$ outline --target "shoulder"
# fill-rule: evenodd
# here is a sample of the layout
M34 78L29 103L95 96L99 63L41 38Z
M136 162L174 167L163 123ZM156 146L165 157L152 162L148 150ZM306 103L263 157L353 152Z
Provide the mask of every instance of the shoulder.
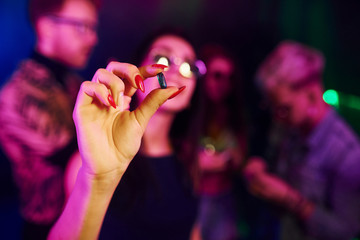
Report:
M19 66L19 67L15 72L13 76L13 81L28 80L28 81L35 80L43 82L45 80L53 76L52 75L51 71L46 66L40 63L33 59L27 59L22 62Z
M4 98L10 97L6 94L14 93L15 92L20 95L25 93L30 92L37 88L47 89L48 85L49 79L53 77L51 72L48 68L32 59L28 59L21 62L19 66L12 75L1 90L1 97Z
M358 151L360 148L360 144L358 135L356 133L348 123L346 123L344 119L343 119L336 113L335 112L332 121L331 125L329 128L329 136L334 148L337 148L345 150L348 152L351 151Z
M309 138L308 143L315 148L323 148L334 154L337 152L349 151L349 149L357 149L360 145L358 136L355 132L346 122L341 116L339 116L335 110L330 110L326 116L321 122L313 131L313 132Z
M334 175L336 173L341 173L343 167L349 166L358 167L360 163L360 143L357 135L353 130L333 109L314 131L308 142L313 160L314 164L323 166L330 175Z
M329 136L329 155L339 163L334 165L335 169L341 177L350 181L357 179L358 185L360 186L360 144L359 138L355 131L338 115L335 113L329 132L332 132Z

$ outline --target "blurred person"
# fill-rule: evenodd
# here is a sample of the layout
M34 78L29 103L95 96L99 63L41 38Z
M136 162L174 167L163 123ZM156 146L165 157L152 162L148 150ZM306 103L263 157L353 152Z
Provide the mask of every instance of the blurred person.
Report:
M357 136L333 109L322 100L323 90L322 77L324 65L324 57L319 51L299 43L291 41L284 41L279 44L271 54L267 57L258 70L257 77L260 85L269 100L274 113L274 119L287 128L287 136L282 139L279 153L275 166L267 166L262 158L253 157L246 166L244 173L249 183L250 190L257 196L276 204L284 212L281 216L281 239L352 239L360 229L360 176L358 172L360 168L360 144Z
M139 149L143 135L150 118L165 101L173 97L182 90L175 87L169 87L165 89L156 89L150 92L139 106L131 112L127 110L132 96L142 83L138 76L144 79L158 74L162 69L146 66L138 68L131 64L115 62L111 62L106 69L99 69L95 74L91 82L86 80L82 85L77 98L73 116L75 122L82 164L77 176L73 190L59 219L51 230L48 239L97 239L104 216L115 189L131 161ZM139 227L137 231L143 231ZM114 231L118 230L115 225Z
M168 86L173 86L178 88L176 100L164 103L152 117L142 139L139 152L131 163L119 184L109 205L100 234L100 239L189 239L197 230L195 222L197 210L197 202L192 189L192 183L186 167L186 163L181 156L182 150L181 143L183 138L172 131L184 134L188 125L184 118L177 119L190 105L196 86L196 70L195 66L196 56L193 46L183 35L176 30L167 30L156 32L143 45L140 52L141 56L140 65L149 65L156 69L162 69ZM160 88L157 78L150 78L138 87L145 93L137 93L135 98L136 102L146 101L145 96L155 88ZM74 179L80 165L78 160L70 164L68 179ZM138 83L142 83L141 79L137 79Z
M29 15L36 34L36 43L34 51L30 58L23 61L2 89L0 95L0 121L2 128L0 132L0 144L11 163L14 178L19 191L21 217L24 221L22 234L24 239L45 239L51 226L61 213L65 201L64 188L64 168L71 155L77 151L75 128L71 117L77 93L82 80L78 75L73 73L71 69L79 69L85 67L93 48L97 42L96 28L98 20L98 9L99 5L96 1L84 0L30 0L29 5Z
M225 48L217 44L207 44L200 50L200 55L206 66L206 74L202 77L203 97L201 118L199 144L196 166L198 172L195 180L195 184L200 200L199 214L198 219L202 237L207 240L216 239L228 240L237 239L241 236L237 228L238 220L238 211L234 188L236 179L239 175L241 166L244 160L246 152L246 137L242 103L241 98L241 79L235 57L230 54Z

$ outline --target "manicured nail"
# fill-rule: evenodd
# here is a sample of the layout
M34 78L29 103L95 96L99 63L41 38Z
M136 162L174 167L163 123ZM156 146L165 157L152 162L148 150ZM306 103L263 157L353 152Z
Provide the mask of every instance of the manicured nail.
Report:
M158 68L163 69L168 68L168 66L161 64L152 64L151 66L154 68Z
M114 100L112 96L109 94L108 96L108 100L111 105L114 109L116 109L116 105Z
M145 89L142 77L140 75L136 75L135 80L137 86L144 94L145 90Z
M187 87L185 86L181 86L183 87L180 87L178 91L171 95L168 99L171 99L175 97L180 93Z

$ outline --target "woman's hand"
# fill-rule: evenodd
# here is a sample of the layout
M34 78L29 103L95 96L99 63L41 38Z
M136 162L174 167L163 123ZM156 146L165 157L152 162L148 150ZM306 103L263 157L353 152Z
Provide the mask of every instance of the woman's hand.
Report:
M77 100L73 116L77 131L79 150L82 157L82 170L88 174L96 176L101 176L115 172L120 178L139 149L142 136L149 120L159 107L172 95L179 90L173 86L166 89L155 89L149 94L137 109L131 112L128 110L131 98L137 89L143 89L143 84L142 79L154 76L163 70L162 69L150 66L146 66L138 68L131 64L115 62L111 62L106 69L99 69L94 76L91 82L87 81L82 84Z
M141 139L149 119L161 105L170 97L179 93L177 88L173 87L153 90L144 100L138 108L132 112L127 111L132 96L138 88L144 90L142 79L155 75L162 70L149 66L138 68L130 64L112 62L104 69L98 70L91 81L84 82L80 89L73 114L77 132L79 149L82 161L82 166L78 172L76 182L62 214L51 230L48 239L97 239L106 211L116 187L127 167L139 148Z

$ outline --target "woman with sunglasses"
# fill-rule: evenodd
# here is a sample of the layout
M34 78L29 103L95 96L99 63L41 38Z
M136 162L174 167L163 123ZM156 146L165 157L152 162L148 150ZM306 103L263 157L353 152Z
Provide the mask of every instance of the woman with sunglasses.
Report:
M162 69L168 86L173 86L179 89L174 100L170 100L163 104L152 117L144 134L139 152L129 166L115 192L106 215L99 239L167 239L189 239L194 228L197 211L197 203L192 190L192 182L187 174L186 165L180 155L183 149L177 140L183 138L188 124L183 117L178 118L180 113L189 107L196 87L197 75L195 68L196 56L193 46L181 35L174 31L165 31L152 38L144 49L140 65L151 65ZM139 84L142 91L136 92L136 98L139 102L143 102L146 95L154 89L159 88L159 80L155 77L146 80L143 85Z

